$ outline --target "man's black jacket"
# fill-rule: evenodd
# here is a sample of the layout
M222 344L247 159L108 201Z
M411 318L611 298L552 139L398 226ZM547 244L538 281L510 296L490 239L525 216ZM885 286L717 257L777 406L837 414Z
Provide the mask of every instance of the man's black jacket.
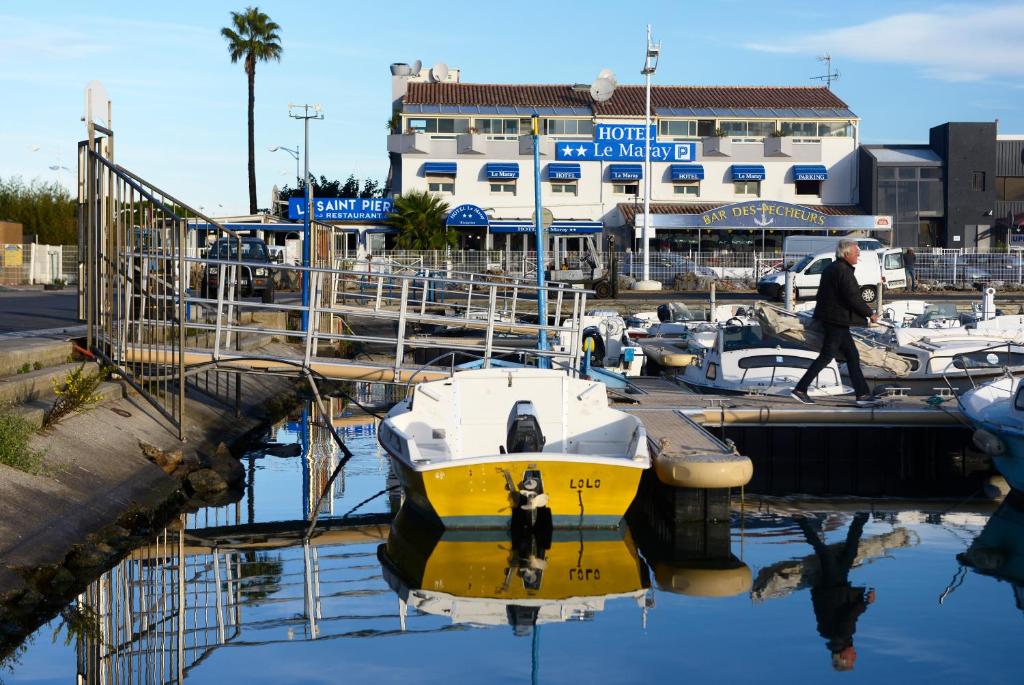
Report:
M816 298L817 302L814 314L815 319L828 323L847 326L863 326L873 312L860 293L860 288L854 273L854 267L840 257L827 267L822 274ZM866 258L875 258L872 254Z

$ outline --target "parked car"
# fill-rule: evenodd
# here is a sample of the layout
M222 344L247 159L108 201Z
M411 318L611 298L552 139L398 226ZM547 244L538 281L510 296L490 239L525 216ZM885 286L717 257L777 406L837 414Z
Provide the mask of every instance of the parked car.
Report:
M948 255L942 255L935 259L922 259L920 255L915 269L917 277L923 280L930 280L942 283L965 282L987 282L993 279L991 271L984 266L978 264L978 260L974 259L975 255L960 256Z
M649 260L651 279L665 282L670 281L680 274L693 273L697 276L705 278L716 278L716 273L711 268L696 265L693 261L672 253L651 253ZM643 277L643 254L631 252L623 255L618 267L619 273L640 281Z
M273 303L275 295L274 278L274 271L271 267L272 262L269 250L263 240L253 237L244 237L240 240L229 238L218 239L209 249L206 258L220 260L238 260L239 241L241 246L241 261L249 263L239 268L240 287L240 296L259 296L264 303ZM221 275L227 266L220 264L205 264L202 286L202 292L205 297L212 298L217 296ZM265 266L250 264L257 263Z

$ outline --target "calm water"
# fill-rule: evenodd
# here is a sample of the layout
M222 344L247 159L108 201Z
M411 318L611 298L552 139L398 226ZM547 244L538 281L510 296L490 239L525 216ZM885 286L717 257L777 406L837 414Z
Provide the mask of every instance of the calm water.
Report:
M170 531L105 574L81 600L97 617L89 634L68 641L57 620L37 631L16 663L0 675L7 682L58 683L113 683L173 681L181 668L189 682L304 683L363 682L637 682L648 679L778 682L1020 682L1024 614L1013 584L963 567L957 558L981 535L970 558L999 573L1024 580L1024 515L1005 505L995 515L878 509L868 514L832 511L795 512L778 503L752 502L727 525L654 531L641 521L620 534L557 534L547 550L486 535L438 537L404 516L389 538L387 526L346 527L333 523L306 548L296 536L337 458L323 430L305 429L300 415L273 429L276 443L304 445L305 456L281 456L289 447L253 452L246 461L256 485L241 503L188 516L184 531ZM323 520L335 519L388 486L388 466L371 425L345 427L346 440L356 455L321 508ZM360 507L358 514L387 513L395 503L386 493ZM186 556L179 574L179 547Z

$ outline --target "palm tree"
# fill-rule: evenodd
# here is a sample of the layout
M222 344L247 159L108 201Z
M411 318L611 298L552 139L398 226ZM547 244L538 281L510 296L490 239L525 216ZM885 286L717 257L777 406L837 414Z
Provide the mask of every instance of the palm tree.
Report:
M280 61L282 49L278 32L281 27L256 7L249 6L244 12L231 12L232 27L221 28L221 34L227 41L232 64L242 60L248 79L248 173L250 213L254 214L258 211L255 174L254 141L254 91L255 69L257 62L273 60Z
M456 245L457 239L454 232L448 231L445 224L449 206L437 196L429 192L414 191L405 195L396 197L394 201L394 209L385 220L386 225L399 229L397 245L400 249L425 250L439 250Z

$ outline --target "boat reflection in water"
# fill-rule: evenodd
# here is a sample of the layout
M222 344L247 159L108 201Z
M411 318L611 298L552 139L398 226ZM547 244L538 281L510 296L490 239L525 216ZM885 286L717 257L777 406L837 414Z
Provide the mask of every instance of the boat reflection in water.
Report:
M992 515L978 536L971 544L967 550L957 555L958 562L978 572L1010 583L1017 608L1024 612L1024 493L1014 490L1010 494Z
M649 583L649 573L627 529L599 530L535 530L513 540L505 530L480 530L446 531L406 508L397 516L386 542L377 549L386 582L399 597L401 626L404 631L408 606L422 613L449 617L453 623L481 626L511 625L517 635L532 635L536 626L546 623L593 619L594 614L603 610L608 599L633 599L640 608L645 607Z

